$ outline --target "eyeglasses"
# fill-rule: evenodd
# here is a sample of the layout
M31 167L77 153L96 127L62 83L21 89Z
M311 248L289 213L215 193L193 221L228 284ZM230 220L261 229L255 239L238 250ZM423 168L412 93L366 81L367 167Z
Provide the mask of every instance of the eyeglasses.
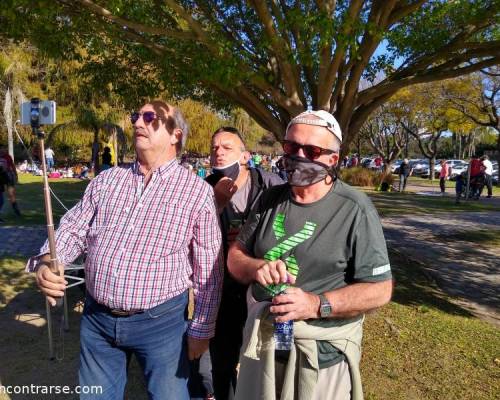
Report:
M286 155L291 155L295 154L300 150L298 149L303 149L305 155L308 159L313 160L319 158L323 154L328 154L337 153L336 151L328 149L323 148L318 146L305 144L300 144L294 141L284 140L282 144L283 149Z
M131 114L130 119L132 124L134 124L138 121L141 116L146 124L152 123L155 119L159 119L155 112L151 111L147 111L145 112L135 112Z

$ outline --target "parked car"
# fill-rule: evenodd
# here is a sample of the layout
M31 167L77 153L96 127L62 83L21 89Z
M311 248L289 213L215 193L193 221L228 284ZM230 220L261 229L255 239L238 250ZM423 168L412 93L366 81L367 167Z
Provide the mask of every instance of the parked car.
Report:
M374 158L368 157L364 157L366 158L362 158L360 162L360 166L364 168L373 168L374 166Z
M420 159L416 160L410 160L410 165L412 166L413 170L413 175L416 176L421 176L426 173L429 174L429 161L424 159Z
M391 166L391 173L396 174L400 173L399 172L399 168L403 161L404 160L399 159L397 160L395 160Z
M493 161L492 163L493 167L492 179L492 183L495 185L498 185L499 182L498 177L498 172L499 166L497 161Z

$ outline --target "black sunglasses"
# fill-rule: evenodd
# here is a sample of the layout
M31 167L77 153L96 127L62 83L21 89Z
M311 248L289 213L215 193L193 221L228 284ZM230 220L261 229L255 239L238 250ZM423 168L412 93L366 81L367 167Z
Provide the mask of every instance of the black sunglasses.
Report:
M325 149L321 147L313 145L304 144L300 144L294 141L284 140L282 144L283 149L285 154L289 155L293 155L297 153L299 149L303 149L305 156L310 160L315 160L323 154L331 154L337 152L329 149Z
M148 124L159 118L155 112L151 111L141 112L133 112L130 117L132 124L135 124L139 119L142 115L144 122Z

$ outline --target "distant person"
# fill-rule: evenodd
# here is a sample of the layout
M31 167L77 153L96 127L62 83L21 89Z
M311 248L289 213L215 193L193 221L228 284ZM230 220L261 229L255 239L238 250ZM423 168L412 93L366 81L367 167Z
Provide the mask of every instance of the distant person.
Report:
M483 184L483 170L484 170L482 162L475 154L471 160L469 165L470 171L470 189L472 193L472 198L478 200L480 195L480 190Z
M254 165L255 168L261 168L262 159L261 155L255 152L252 157L252 158Z
M444 195L446 190L446 181L449 176L449 167L445 159L440 161L441 168L439 178L440 178L439 185L440 183L441 194Z
M47 167L48 171L51 171L54 167L54 158L55 154L53 150L52 150L50 146L49 146L45 149L45 153L44 151Z
M112 167L113 165L112 160L111 149L107 146L106 146L103 151L102 158L102 163L101 170L103 171L108 169Z
M270 162L271 168L271 172L277 174L279 173L279 168L277 167L277 163L279 159L279 157L277 156L275 156L271 158Z
M353 167L357 167L359 163L359 159L357 154L354 154L351 159L350 166Z
M19 170L19 171L23 172L27 172L29 168L29 166L27 160L24 160L23 163L20 164L18 168Z
M202 179L205 179L207 175L206 169L200 163L196 171L198 176Z
M377 156L374 161L375 167L376 170L380 172L382 169L383 164L383 160L382 157L378 156Z
M399 190L400 192L404 192L406 187L407 181L409 177L412 174L413 170L407 158L405 158L400 166L399 171L399 182L400 180Z
M0 169L4 170L3 176L4 186L6 187L9 201L15 214L19 217L22 216L18 206L16 198L16 191L15 186L18 180L18 177L16 168L12 158L8 152L5 148L0 148ZM1 206L3 203L3 190L2 195Z
M83 179L88 179L88 175L90 170L90 168L85 164L79 168L79 172L75 175L76 178Z
M7 176L6 171L2 168L0 168L0 211L2 210L4 202L4 196L5 186L7 182ZM1 217L0 219L0 223L1 223L5 222Z
M482 185L479 194L480 196L485 185L487 187L488 193L487 198L491 198L492 196L492 181L493 167L492 163L487 155L483 155L485 156L481 157L482 167L484 179L484 185Z
M456 197L455 203L458 204L460 203L460 199L464 190L466 184L467 178L466 174L468 173L466 172L462 172L461 174L457 175L455 183L455 187Z
M346 168L348 165L349 161L349 157L346 155L343 160L342 166L344 167L342 168Z

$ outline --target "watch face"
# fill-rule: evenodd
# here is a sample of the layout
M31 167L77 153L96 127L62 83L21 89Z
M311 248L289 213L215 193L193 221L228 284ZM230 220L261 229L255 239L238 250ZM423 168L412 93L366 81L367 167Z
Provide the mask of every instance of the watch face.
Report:
M332 311L332 307L326 296L322 295L320 295L320 314L321 318L324 318L329 317Z
M330 304L328 303L324 304L321 304L320 310L320 314L322 318L328 317L331 313L332 309Z

